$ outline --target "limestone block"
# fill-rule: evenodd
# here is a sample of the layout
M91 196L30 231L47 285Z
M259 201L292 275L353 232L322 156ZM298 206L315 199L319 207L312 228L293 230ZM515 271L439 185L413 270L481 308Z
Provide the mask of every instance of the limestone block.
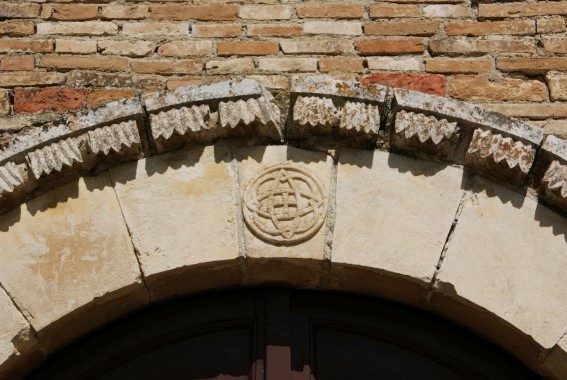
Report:
M419 161L395 154L376 151L346 150L340 153L337 179L336 210L332 255L332 266L345 264L373 268L400 278L405 277L424 287L430 283L463 194L461 187L463 170L425 161Z
M0 167L0 197L5 193L13 192L15 188L23 184L24 183L24 179L19 167L13 162L8 162L1 166Z
M121 151L123 147L128 148L134 147L140 144L140 138L136 121L132 120L125 122L114 124L93 130L88 132L88 142L90 150L95 154L102 153L106 155L113 151L117 153Z
M324 153L303 150L286 146L267 146L263 147L243 148L237 151L238 168L242 207L244 213L250 213L243 228L249 281L253 283L267 281L284 283L290 278L299 279L295 284L314 286L319 283L321 268L321 260L323 260L326 235L326 212L322 212L320 207L326 208L329 197L332 159ZM273 198L273 203L269 205L250 205L250 199L262 200L267 191ZM295 234L302 234L304 229L311 226L312 230L295 241ZM272 234L273 238L267 240L262 230ZM321 185L320 191L315 185L309 186L310 180ZM254 186L255 180L266 187ZM296 217L286 219L290 214ZM291 241L285 242L287 236ZM252 223L258 221L256 226Z
M534 171L535 185L540 195L545 201L561 208L567 211L567 141L549 134L544 142L537 158Z
M0 258L0 281L26 316L48 350L59 346L87 330L134 309L147 302L146 292L141 282L140 272L126 227L107 173L96 177L87 177L45 193L3 216L0 222L0 244L2 251Z
M231 170L231 154L228 148L220 146L209 146L204 148L196 148L157 156L111 169L111 175L115 183L115 188L148 285L154 298L162 298L173 294L191 292L202 285L186 272L192 266L214 263L220 266L239 257L234 180ZM223 273L217 286L240 283L239 273L231 267ZM171 281L172 274L179 277L179 281ZM168 280L161 283L162 276Z
M13 371L14 363L19 356L28 354L30 350L33 350L37 342L29 325L22 314L17 309L10 298L3 289L0 288L0 322L0 352L0 378L8 378L9 371Z
M36 179L38 179L44 175L48 175L54 172L59 172L63 170L63 167L72 167L75 163L79 163L83 162L81 147L81 140L78 138L70 137L51 144L28 153L26 157L26 160Z
M560 379L567 378L567 334L562 337L562 338L556 345L545 360L543 365L546 370L549 371L555 375L555 378Z
M532 199L477 177L474 184L475 197L465 204L448 247L438 279L439 297L434 297L434 304L447 315L458 313L459 321L498 342L502 342L527 363L535 366L541 348L550 350L565 332L567 324L567 249L567 222L564 218ZM457 311L459 302L477 305L479 313ZM511 325L486 321L487 315L505 321ZM522 331L526 336L524 340L516 341L517 331Z

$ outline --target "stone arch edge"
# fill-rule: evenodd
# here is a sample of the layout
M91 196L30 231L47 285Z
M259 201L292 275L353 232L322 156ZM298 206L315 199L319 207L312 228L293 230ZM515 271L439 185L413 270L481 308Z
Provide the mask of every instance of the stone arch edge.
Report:
M221 83L214 85L187 88L114 103L100 109L82 114L69 115L65 123L46 130L42 126L33 131L35 138L27 139L25 135L2 154L0 174L9 173L8 178L17 178L13 170L15 166L23 183L13 184L12 191L4 193L7 205L19 202L36 189L47 188L59 183L59 172L64 180L71 173L82 175L99 166L104 167L169 151L188 143L209 144L225 137L257 138L259 142L306 141L331 137L348 146L365 147L374 146L411 155L452 162L488 176L517 190L528 186L538 192L541 201L563 210L562 188L565 177L560 170L567 156L566 142L550 135L544 142L543 135L529 125L465 103L380 86L360 87L355 83L319 78L295 78L291 96L290 117L279 117L274 99L267 91L251 81ZM558 345L549 356L552 360L562 348ZM182 120L196 121L187 128L182 125ZM205 266L195 266L203 274L207 273ZM402 301L416 306L425 307L411 300ZM361 120L354 120L353 115L364 114ZM290 286L305 286L292 280ZM350 290L362 294L369 290ZM388 296L379 291L373 295Z

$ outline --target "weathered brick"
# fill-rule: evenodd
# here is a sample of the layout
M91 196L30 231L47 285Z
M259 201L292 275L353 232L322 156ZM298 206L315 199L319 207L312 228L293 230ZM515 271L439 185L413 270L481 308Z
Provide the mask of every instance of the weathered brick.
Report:
M387 2L398 3L414 3L419 4L425 2L422 0L383 0ZM463 2L463 0L427 0L427 3L459 3Z
M536 21L537 29L537 34L556 33L566 32L566 25L565 20L561 17L552 17L554 18L539 19Z
M238 5L234 4L215 4L211 5L160 5L150 6L150 18L158 20L195 20L208 21L215 20L219 21L224 20L235 20L237 17Z
M154 75L144 75L117 73L112 73L92 71L85 71L75 70L77 71L72 71L67 74L67 84L71 87L82 87L86 86L97 87L132 87L141 88L147 91L151 89L155 89L158 90L163 89L165 81L162 77Z
M530 74L538 74L545 73L549 71L567 71L567 57L502 57L497 59L497 68L502 71L515 71L524 72Z
M459 73L463 74L470 73L490 73L493 69L493 64L491 59L487 58L476 59L456 58L430 58L426 60L426 71L437 73Z
M567 103L561 103L557 102L555 103L518 103L520 104L512 103L479 103L479 106L499 112L512 117L523 117L531 119L567 118Z
M280 37L301 35L303 29L300 24L248 24L247 27L247 35L250 36L280 36Z
M0 23L0 35L17 36L23 36L35 34L34 23L30 21L5 21Z
M319 61L319 70L322 72L362 72L364 69L363 64L365 59L361 58L342 57L340 58L321 58Z
M299 18L324 18L347 19L355 19L363 17L364 7L358 4L340 3L333 4L315 3L306 3L302 4L297 4L296 11Z
M93 20L98 18L98 6L94 5L78 5L74 4L72 5L44 5L42 9L42 18L59 21L84 20Z
M45 88L16 88L14 92L14 112L19 113L26 112L31 113L41 111L66 112L71 111L78 111L84 106L87 93L87 89L76 89L61 87L49 87Z
M469 54L488 53L536 53L536 43L534 39L530 37L525 37L521 39L495 39L487 40L475 38L459 37L452 37L440 39L430 39L429 44L430 48L433 53L457 53L465 55Z
M376 4L370 6L370 10L369 15L372 18L386 18L417 17L421 17L421 11L418 5L386 4Z
M98 42L98 48L103 55L119 55L133 57L143 57L152 54L156 47L156 43L152 41L121 40L117 41L109 40L102 40Z
M446 77L435 74L404 74L382 73L377 74L372 74L362 78L361 82L366 85L374 83L417 91L440 96L445 96L446 90Z
M527 80L508 78L502 78L498 80L490 80L488 76L454 76L449 83L449 94L452 98L469 101L474 100L490 100L513 101L523 101L542 102L547 101L547 88L544 83L534 80Z
M353 42L351 40L334 38L334 39L327 38L323 39L310 38L308 39L304 39L284 40L280 41L280 45L284 54L333 54L335 55L354 52Z
M170 61L150 60L136 60L131 62L131 70L137 73L150 74L192 74L202 72L205 63L200 59L181 59L179 60Z
M448 23L445 27L446 33L449 35L458 35L479 36L491 34L512 35L534 35L536 31L535 22L534 20L515 20L513 21L474 22L460 22Z
M5 57L1 59L0 64L0 70L5 71L30 71L34 70L35 66L34 56L14 56L12 57Z
M254 62L252 58L233 58L235 59L218 60L214 60L207 62L205 67L208 74L238 74L247 73L253 71L255 67Z
M291 6L285 5L242 5L238 14L240 18L246 19L257 20L281 20L290 19L292 15L293 11Z
M39 23L37 26L37 34L44 35L89 35L93 36L114 35L118 33L118 26L112 22L92 21L85 21L81 22L69 22L47 23Z
M97 42L93 40L80 40L62 39L58 39L55 43L55 52L59 53L68 54L95 54L97 51Z
M364 26L364 33L367 35L386 35L399 36L406 35L429 36L438 32L439 28L439 22L435 21L425 21L418 20L414 21L399 21L387 23L382 22L378 23L369 23Z
M368 69L372 70L389 71L423 71L423 59L420 57L367 57L367 63Z
M158 54L163 56L172 57L194 56L198 56L211 55L213 50L212 42L208 41L171 41L161 45L158 49Z
M169 90L173 90L182 86L199 85L214 83L220 81L226 80L230 80L230 77L216 76L184 76L180 77L169 77L166 84L166 88Z
M0 73L0 87L34 86L60 84L65 80L65 75L60 73L48 72L37 72L26 72Z
M546 37L542 39L543 50L547 53L567 54L567 38L552 38Z
M346 22L324 21L308 21L304 23L303 30L304 34L320 34L343 35L362 35L362 24L359 22Z
M191 35L194 37L216 37L220 38L227 37L240 37L242 30L242 24L194 24L192 26Z
M0 4L0 18L34 18L39 16L40 12L40 7L38 4L28 3L17 3L2 1Z
M567 15L567 2L563 1L554 1L550 2L527 3L523 2L519 3L495 4L479 4L479 18L511 18L528 17L550 15Z
M436 4L425 6L422 10L424 16L430 18L455 18L468 17L470 13L470 9L465 6L461 5Z
M86 99L88 108L92 109L96 108L113 101L130 98L134 97L136 93L136 89L126 88L120 88L118 89L94 89L88 94Z
M235 42L219 42L217 45L217 55L221 56L242 55L240 56L251 55L277 55L279 52L279 46L278 42L268 41L237 41Z
M187 35L189 30L189 23L151 22L135 22L131 23L124 23L122 29L122 34L126 35L141 36L166 35Z
M44 53L53 52L54 48L53 40L20 40L0 39L0 52L8 53L17 52L27 52Z
M128 58L109 56L89 56L67 55L45 55L41 57L39 67L63 70L84 69L88 69L106 71L119 71L127 69L128 65Z
M0 90L0 116L5 116L9 114L10 114L10 110L11 108L9 92L8 90Z
M546 78L549 86L551 99L555 101L567 101L567 73L563 72L551 72L547 74Z
M110 20L117 19L142 19L146 18L149 14L148 10L149 10L148 6L144 5L110 5L102 8L101 13L101 18Z
M357 42L356 49L363 55L392 55L412 53L420 53L424 52L424 47L421 39L417 38L411 39L400 39L378 40L365 40Z
M312 72L317 71L317 58L259 58L259 70L263 71L286 72Z

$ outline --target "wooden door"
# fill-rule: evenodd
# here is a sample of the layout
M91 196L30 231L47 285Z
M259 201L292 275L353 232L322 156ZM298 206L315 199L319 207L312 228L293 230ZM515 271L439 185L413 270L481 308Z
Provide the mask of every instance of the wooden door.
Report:
M452 325L416 310L373 299L315 292L280 290L259 290L207 296L176 302L124 320L93 334L51 358L32 375L29 379L105 379L238 379L271 380L397 379L520 379L535 378L532 373L499 349Z

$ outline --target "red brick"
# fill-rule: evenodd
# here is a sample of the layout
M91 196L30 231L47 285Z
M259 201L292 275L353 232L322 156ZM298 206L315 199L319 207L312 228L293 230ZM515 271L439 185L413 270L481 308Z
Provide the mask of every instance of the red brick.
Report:
M364 85L375 83L389 86L402 88L434 95L445 96L446 92L446 84L447 80L445 76L433 74L403 74L380 73L376 74L373 74L363 77L361 81Z
M298 17L303 18L324 18L347 19L353 19L362 18L364 10L363 5L343 3L332 4L314 3L305 3L303 4L298 4L296 9Z
M421 12L420 8L416 5L387 4L377 4L371 6L369 14L371 18L384 18L415 17L421 17Z
M4 22L0 22L0 35L18 36L22 36L31 35L35 33L34 24L32 21L6 21Z
M296 36L302 34L302 26L298 24L248 24L247 27L247 36L279 36L283 37L288 36Z
M34 18L39 16L40 8L39 4L25 3L11 3L2 1L0 4L0 18Z
M546 37L542 39L543 47L544 52L549 53L563 54L567 54L567 38L548 38Z
M252 55L275 55L279 53L279 43L270 41L247 41L245 42L219 42L217 45L217 54L220 56L226 56L237 55L241 56Z
M502 4L479 4L479 18L511 18L528 17L550 15L567 15L567 2L563 1L553 1L549 2L527 3L523 2Z
M30 86L47 85L59 84L64 82L65 76L64 74L52 72L12 72L8 73L0 73L0 87Z
M90 92L87 97L87 106L90 108L96 108L113 101L129 98L131 98L136 94L136 90L128 88L124 89L120 88L118 89L95 89Z
M27 112L49 111L58 112L78 111L84 106L87 93L87 89L76 89L57 87L48 87L39 89L23 88L16 88L14 92L14 112L18 113Z
M442 58L431 58L426 60L426 71L430 72L439 73L487 73L493 70L492 59L476 59L454 58Z
M42 17L53 20L67 21L74 20L92 20L98 18L98 6L94 5L45 5L42 11Z
M0 66L0 70L5 71L30 71L34 70L35 63L33 56L15 56L11 57L6 57L1 60Z
M27 40L5 39L0 39L0 52L27 52L44 53L53 52L54 48L53 40Z
M322 72L361 72L365 69L363 67L364 59L360 58L340 57L342 58L321 58L319 61L319 70Z
M457 53L467 55L481 53L536 53L536 42L534 38L528 37L513 39L486 39L467 37L450 37L439 39L430 39L429 44L430 50L434 53Z
M363 55L394 55L408 53L420 53L424 52L424 47L421 39L414 38L412 39L404 39L382 40L365 40L357 42L356 49Z
M41 57L39 67L51 68L63 70L82 69L88 69L106 71L119 71L127 69L128 65L128 59L123 57L105 56L89 56L67 55L45 55Z
M503 57L497 59L497 68L502 71L507 71L511 72L516 71L524 72L530 74L535 74L544 73L548 71L567 71L567 57Z
M212 5L156 5L150 7L150 18L158 20L188 20L192 19L197 20L235 20L237 17L238 6L234 4L216 4Z
M535 20L516 20L514 21L475 22L460 22L450 23L445 26L445 28L447 35L458 35L479 36L491 34L512 35L533 35L536 33Z
M220 38L227 37L240 37L242 29L242 25L238 24L196 24L192 26L192 31L191 35L194 37L216 37Z
M148 74L193 74L201 72L203 70L204 64L203 60L197 59L181 59L170 61L153 60L136 60L131 62L131 70L137 73Z
M398 36L407 35L428 36L437 33L439 29L439 22L433 21L423 21L417 20L415 21L383 22L366 24L364 27L364 33L367 35L387 35Z
M457 76L452 78L449 84L449 94L452 98L469 101L474 100L486 100L519 101L543 102L548 100L547 96L548 92L545 84L535 80L526 80L510 78L502 78L498 80L491 80L486 76Z

